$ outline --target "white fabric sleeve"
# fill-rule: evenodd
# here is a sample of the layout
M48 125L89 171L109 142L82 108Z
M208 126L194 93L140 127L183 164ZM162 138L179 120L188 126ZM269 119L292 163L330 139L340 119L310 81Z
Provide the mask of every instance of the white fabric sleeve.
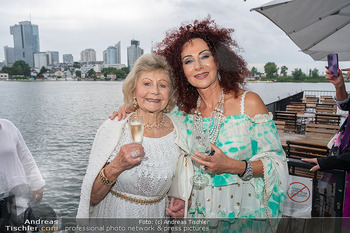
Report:
M27 180L32 191L38 190L45 186L45 182L32 155L27 146L19 130L16 127L16 132L18 140L17 147L17 153L20 160L24 169L27 179Z

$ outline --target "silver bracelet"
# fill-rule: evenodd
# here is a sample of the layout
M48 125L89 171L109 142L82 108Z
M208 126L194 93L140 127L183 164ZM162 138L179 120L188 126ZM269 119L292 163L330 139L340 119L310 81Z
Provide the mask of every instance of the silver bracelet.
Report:
M246 181L250 180L253 176L253 171L252 162L248 160L242 160L246 163L246 167L245 170L242 175L238 175L242 180Z

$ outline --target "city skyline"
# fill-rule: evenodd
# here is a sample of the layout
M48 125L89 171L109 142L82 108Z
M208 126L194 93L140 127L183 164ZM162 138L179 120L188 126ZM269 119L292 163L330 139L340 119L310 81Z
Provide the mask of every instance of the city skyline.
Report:
M268 62L274 62L280 67L284 65L288 67L288 74L296 68L302 68L303 72L308 72L308 69L318 68L323 73L326 62L314 61L307 55L300 52L298 47L278 28L271 22L259 13L249 11L254 8L270 1L268 0L245 0L232 1L219 0L214 2L209 0L194 1L182 0L175 1L161 0L144 1L140 0L123 0L119 1L107 0L102 3L90 0L83 1L79 0L73 2L65 0L59 2L39 0L26 1L21 0L14 1L3 1L0 10L0 20L7 23L0 24L0 61L4 60L4 46L13 47L13 42L9 27L21 21L31 20L32 24L39 25L40 45L40 51L58 51L62 62L62 54L72 54L75 61L79 61L81 51L92 47L96 52L97 61L103 61L103 51L121 41L121 64L127 64L127 47L133 39L140 41L140 47L144 49L144 53L150 53L153 46L165 37L166 32L170 29L179 27L183 23L189 23L196 19L202 19L209 15L220 26L236 29L232 36L241 48L241 54L248 64L249 69L253 66L263 73L263 66ZM346 63L340 63L340 67L350 66Z
M4 46L4 59L5 65L12 66L13 63L18 60L24 60L31 68L39 68L60 63L59 55L59 51L40 51L40 39L38 25L32 24L31 21L20 21L19 23L12 26L10 26L10 34L13 36L14 46L10 48L8 45ZM74 61L81 62L103 62L106 64L121 64L121 43L120 41L114 45L116 46L108 46L108 48L102 52L103 59L100 61L96 59L96 51L92 48L85 49L80 52L80 60L74 60L74 56L71 54L62 54L62 63L64 63L65 57L69 56ZM140 48L140 41L132 39L131 41L131 46L127 46L127 66L131 69L136 61L144 52L144 50Z

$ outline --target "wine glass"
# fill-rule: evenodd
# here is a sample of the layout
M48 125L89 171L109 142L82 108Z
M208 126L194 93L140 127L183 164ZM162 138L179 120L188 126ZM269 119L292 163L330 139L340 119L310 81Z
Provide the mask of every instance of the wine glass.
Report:
M193 130L190 140L191 146L191 153L194 154L194 152L198 152L207 155L209 155L211 151L210 141L209 134L206 132L198 132L197 130ZM202 165L199 165L199 169L198 173L193 176L191 180L194 185L200 187L202 187L209 184L209 180L207 177L202 174Z
M135 114L133 114L128 120L128 122L132 138L135 143L139 143L141 144L143 140L143 133L144 129L143 124L143 120L142 116L139 116Z
M144 131L143 121L143 117L136 114L134 114L128 119L128 123L133 141L136 143L142 144ZM143 157L140 159L144 160L147 160L147 157ZM137 157L136 155L135 157Z

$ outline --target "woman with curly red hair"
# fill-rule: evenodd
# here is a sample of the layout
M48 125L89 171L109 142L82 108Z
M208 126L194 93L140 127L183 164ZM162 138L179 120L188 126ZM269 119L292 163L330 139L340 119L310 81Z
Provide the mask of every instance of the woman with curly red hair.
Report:
M281 146L277 131L272 119L272 115L268 113L265 105L257 94L244 89L244 73L246 69L246 63L238 53L239 47L231 37L233 30L219 27L209 17L169 31L164 39L158 46L157 53L165 57L172 68L175 85L178 90L178 109L172 113L186 123L188 143L193 130L197 133L209 132L212 150L215 152L211 157L197 152L191 157L195 163L195 173L201 173L209 179L209 184L204 187L193 187L189 212L192 217L201 217L233 219L242 217L257 218L281 217L282 213L282 205L288 185L288 172L285 154ZM172 201L168 209L168 213L176 218L184 214L184 205L182 201ZM204 171L198 168L200 164L205 167Z
M209 185L203 188L194 187L191 201L190 214L195 217L223 217L227 218L246 217L261 218L282 216L282 203L285 197L288 173L286 159L275 127L271 117L268 113L265 105L259 96L255 93L244 90L244 73L246 69L246 64L242 57L235 52L239 47L231 37L232 29L219 28L214 22L208 18L201 21L195 21L191 24L184 25L177 29L168 32L165 39L159 44L157 53L164 56L172 68L175 84L178 89L179 96L178 103L179 110L173 113L182 118L188 127L188 137L191 133L192 125L202 125L202 129L209 131L214 155L210 156L198 153L192 154L192 160L205 167L204 175L209 178ZM177 207L169 205L169 211L173 216L177 216ZM223 105L223 113L220 109L219 105Z

